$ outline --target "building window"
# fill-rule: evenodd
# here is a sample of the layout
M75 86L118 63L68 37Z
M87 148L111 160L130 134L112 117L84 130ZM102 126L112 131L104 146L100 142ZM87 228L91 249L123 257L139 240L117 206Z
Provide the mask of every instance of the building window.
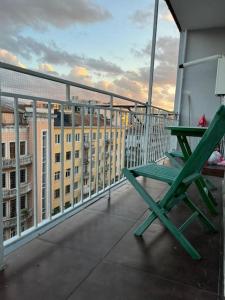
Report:
M21 169L20 172L20 183L25 183L26 181L26 169Z
M7 216L6 206L6 202L3 202L3 218Z
M6 173L2 173L2 188L6 188Z
M22 156L26 154L26 142L25 141L21 141L20 144L20 155Z
M10 201L10 218L12 218L16 216L16 199L14 199Z
M79 150L75 150L75 158L79 158Z
M76 166L74 168L74 173L75 175L79 173L79 168L80 167Z
M94 153L95 155L95 147L92 147L91 151L93 156Z
M88 142L89 140L89 133L84 133L84 134L83 138L84 142Z
M78 203L79 201L78 197L75 197L74 200L74 204Z
M102 139L102 133L99 133L99 139Z
M78 189L78 182L74 182L74 190Z
M26 207L26 196L24 195L20 197L20 203L21 209L25 209Z
M85 178L83 180L83 185L87 185L88 184L88 180L89 179Z
M6 151L5 150L5 143L2 143L2 158L5 158Z
M55 153L55 161L56 163L60 162L60 153Z
M66 170L66 174L65 175L66 177L70 177L71 171L71 169L69 168L67 169Z
M71 143L72 139L71 134L66 134L66 142Z
M92 140L96 140L96 132L93 132L92 138L94 139Z
M11 238L15 236L16 234L16 228L14 227L10 229L10 236Z
M80 135L81 134L77 133L75 135L75 141L80 141Z
M60 144L60 134L55 134L55 144Z
M71 160L71 151L67 151L66 154L66 160Z
M70 185L66 185L65 190L65 192L66 194L70 193Z
M56 189L54 192L54 198L56 198L60 197L60 189Z
M13 171L11 172L10 173L10 189L12 189L16 188L16 173L17 172Z
M59 180L60 178L60 171L56 171L58 172L55 172L54 176L55 180Z
M15 158L15 142L10 142L10 158L13 159Z

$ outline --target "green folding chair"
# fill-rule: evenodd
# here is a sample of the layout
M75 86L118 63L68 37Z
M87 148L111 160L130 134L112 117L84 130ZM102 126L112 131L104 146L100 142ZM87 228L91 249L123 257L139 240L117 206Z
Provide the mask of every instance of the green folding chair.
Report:
M221 106L217 112L210 125L204 134L201 140L190 157L184 164L183 168L174 168L158 165L154 163L139 167L128 169L127 168L123 169L124 174L137 191L148 205L151 212L149 216L145 220L133 233L137 236L141 236L148 227L158 218L182 246L193 259L199 259L202 257L199 253L184 236L183 232L197 217L210 231L215 232L217 231L215 227L205 215L190 199L187 195L186 192L189 186L197 179L201 177L201 170L203 167L205 162L208 158L225 133L225 106ZM136 177L141 176L154 179L168 183L171 186L162 199L157 202L150 196L136 178ZM176 205L177 205L182 201L190 208L192 212L191 216L178 228L171 221L168 216L169 211ZM207 206L212 206L215 204L208 202Z

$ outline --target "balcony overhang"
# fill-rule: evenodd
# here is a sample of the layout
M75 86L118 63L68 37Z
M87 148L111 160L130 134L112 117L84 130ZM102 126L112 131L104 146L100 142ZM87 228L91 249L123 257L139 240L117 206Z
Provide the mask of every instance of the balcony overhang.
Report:
M167 5L171 12L179 30L181 31L186 30L193 30L204 29L225 27L225 19L224 15L225 9L225 0L187 0L166 0Z

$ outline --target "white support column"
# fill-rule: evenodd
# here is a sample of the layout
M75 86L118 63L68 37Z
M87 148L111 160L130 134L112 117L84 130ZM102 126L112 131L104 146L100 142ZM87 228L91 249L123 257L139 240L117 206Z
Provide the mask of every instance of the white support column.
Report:
M0 96L0 271L3 270L3 259L4 255L3 238L3 205L2 188L2 145L2 124L1 103L1 94Z
M178 68L177 73L176 88L175 103L175 107L174 107L176 114L177 112L180 116L181 110L182 93L183 81L184 73L184 69L182 68ZM187 31L183 31L185 32L181 32L180 36L179 55L178 61L178 65L184 62L185 61L186 53L187 35Z
M155 56L156 42L157 32L158 18L158 14L159 0L155 0L154 13L153 28L152 37L151 56L150 67L149 82L148 99L148 103L146 120L145 135L145 155L144 164L147 164L147 158L148 140L150 125L150 117L147 116L150 115L152 102L153 81L154 77L154 70Z

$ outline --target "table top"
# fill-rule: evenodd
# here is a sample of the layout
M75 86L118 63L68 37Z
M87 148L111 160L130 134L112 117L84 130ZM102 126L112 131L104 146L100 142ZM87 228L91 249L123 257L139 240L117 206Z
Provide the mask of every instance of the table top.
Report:
M171 131L171 135L182 136L191 136L200 137L204 134L207 129L207 127L196 127L178 126L167 126L165 128Z

